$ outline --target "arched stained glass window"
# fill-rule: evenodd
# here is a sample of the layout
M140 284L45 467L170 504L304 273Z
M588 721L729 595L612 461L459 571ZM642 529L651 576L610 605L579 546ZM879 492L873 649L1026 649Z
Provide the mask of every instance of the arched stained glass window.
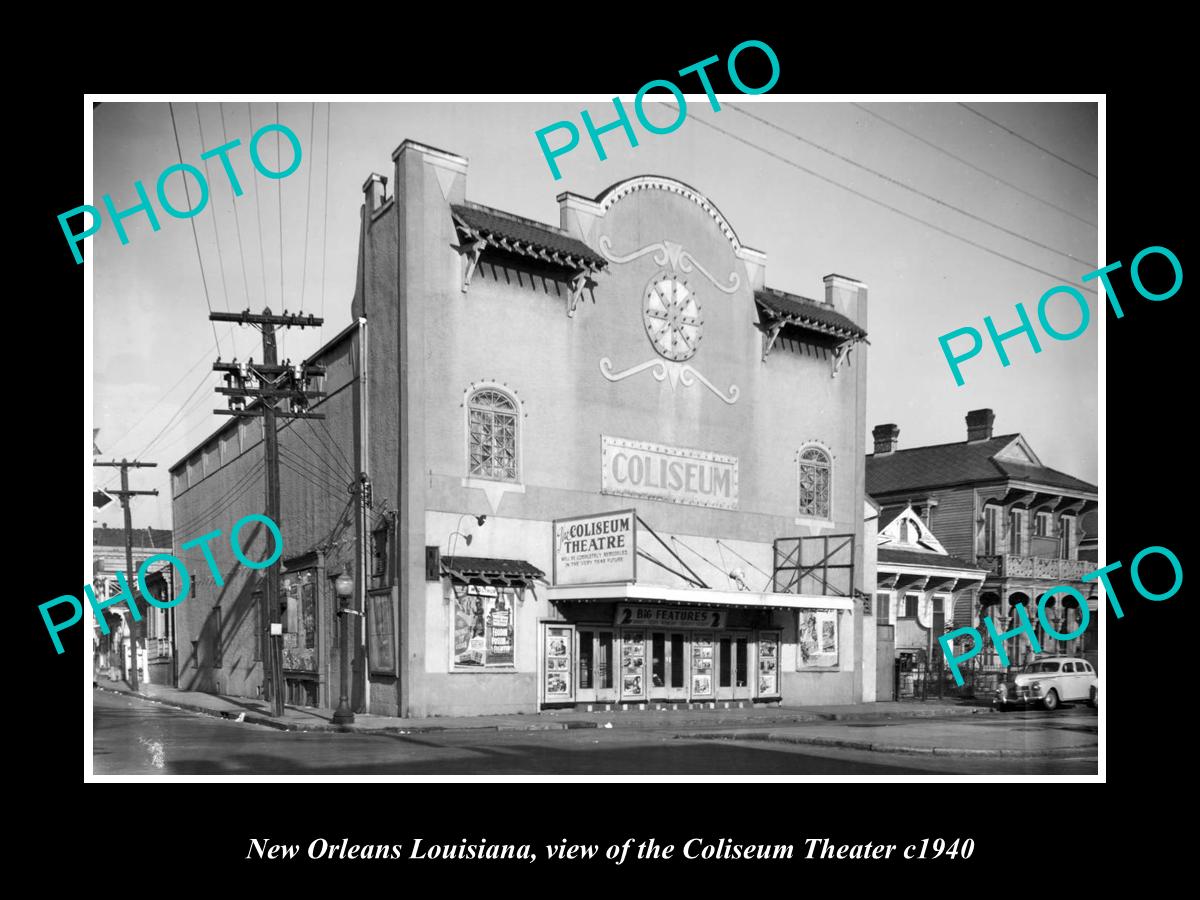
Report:
M799 473L799 515L825 519L830 519L831 460L822 449L810 447L803 450L800 456Z
M501 391L483 388L471 396L468 406L469 454L469 475L505 481L519 481L519 465L517 455L518 410L515 402Z

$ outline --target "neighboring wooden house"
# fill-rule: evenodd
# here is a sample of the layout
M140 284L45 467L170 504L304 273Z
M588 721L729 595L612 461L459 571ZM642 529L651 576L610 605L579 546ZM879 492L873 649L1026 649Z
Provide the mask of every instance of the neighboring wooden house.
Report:
M1097 486L1045 466L1021 434L992 435L994 413L988 408L967 413L967 441L898 450L899 427L891 423L874 428L875 453L867 456L867 491L882 507L881 524L910 506L920 521L936 534L947 553L988 573L983 585L960 591L946 621L954 627L973 626L983 631L983 616L991 616L1001 632L1019 625L1013 609L1021 603L1035 626L1043 652L1085 653L1095 626L1082 637L1066 643L1047 638L1036 616L1036 603L1043 593L1058 585L1070 585L1089 598L1089 609L1095 611L1096 584L1080 580L1096 566L1080 556L1080 546L1095 536L1084 533L1083 524L1095 521ZM1060 634L1075 630L1081 615L1071 598L1059 596L1047 602L1047 616ZM1012 665L1023 663L1032 651L1023 635L1004 644ZM984 668L995 666L998 660L990 641L975 661Z
M135 574L127 574L127 582L133 585L142 623L139 651L139 678L146 683L174 685L174 608L164 609L148 604L138 591L135 583L136 569L151 556L172 551L172 533L171 529L135 528L132 532L132 556ZM99 601L105 601L122 592L116 574L127 570L124 529L93 526L93 588ZM97 669L118 673L123 671L128 655L128 612L125 602L111 608L106 618L110 625L110 633L104 636L93 618L95 661ZM169 563L160 562L147 572L147 589L161 601L175 596L172 590L173 571ZM112 627L117 621L123 625L119 632Z
M959 598L969 595L983 585L989 573L974 564L950 555L926 523L908 504L901 508L888 508L880 514L877 541L875 612L877 625L894 625L894 659L900 662L900 696L910 696L912 673L921 670L937 657L938 639L950 624L950 616Z

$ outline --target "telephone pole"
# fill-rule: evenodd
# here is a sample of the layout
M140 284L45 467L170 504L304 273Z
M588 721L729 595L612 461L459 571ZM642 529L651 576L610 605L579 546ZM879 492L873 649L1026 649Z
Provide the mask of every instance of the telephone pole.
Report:
M106 493L119 495L124 514L124 528L126 563L126 579L132 583L131 594L137 584L132 555L132 523L129 497L140 495L150 495L157 496L158 490L129 490L128 468L157 467L156 463L139 462L123 459L119 461L94 461L92 466L111 467L119 467L121 471L121 487L119 491L110 490ZM128 620L132 663L129 670L128 681L130 688L134 691L138 690L138 676L137 641L140 624L133 614L132 606L134 601L130 599L131 613Z
M263 363L255 364L251 358L246 364L215 362L212 369L225 373L226 387L216 387L217 393L228 396L229 409L213 411L219 415L264 418L264 432L266 503L265 515L280 526L279 465L276 417L322 419L323 415L306 412L309 399L326 396L323 392L309 391L307 387L312 377L325 374L325 366L278 364L275 331L276 327L315 327L323 324L323 319L308 315L274 315L267 307L262 314L252 314L248 309L240 313L210 313L210 321L228 322L258 327L262 333ZM274 717L284 716L284 688L282 668L283 639L272 626L269 647L269 678L265 678ZM267 569L263 600L267 608L266 622L273 626L280 624L279 584L281 557ZM287 411L277 409L277 403L284 398L290 402ZM258 405L246 409L248 400L258 400ZM246 386L251 378L258 386Z

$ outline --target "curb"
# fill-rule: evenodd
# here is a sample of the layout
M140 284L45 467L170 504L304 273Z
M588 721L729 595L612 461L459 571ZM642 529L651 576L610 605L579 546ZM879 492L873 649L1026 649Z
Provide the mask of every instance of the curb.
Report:
M293 732L407 735L470 731L491 732L518 732L559 731L601 728L602 712L595 713L597 721L533 722L526 724L465 725L430 725L369 727L280 721L260 713L223 711L175 700L169 700L134 691L94 684L96 689L120 695L129 696L166 706L225 720L268 727L276 730ZM901 713L895 711L848 713L798 713L761 720L757 724L774 725L794 725L818 722L876 721L957 717L997 713L992 707L972 708L951 707L936 709L915 709ZM708 719L704 725L746 725L745 719L724 716ZM685 735L713 739L747 739L727 735ZM853 749L873 749L865 742L849 742ZM637 728L644 726L642 721L632 720L621 724L626 727ZM913 748L905 752L927 753L932 751L921 748ZM783 741L784 737L777 736L769 738L757 737L753 739ZM844 746L836 743L831 746Z
M329 733L385 734L402 735L462 731L560 731L580 729L599 728L599 722L532 723L528 725L436 726L387 726L375 728L356 726L341 726L312 723L282 722L260 714L242 713L235 714L231 711L221 711L175 700L171 701L137 692L96 685L96 689L123 696L134 697L168 707L196 713L223 720L269 727L279 731Z
M745 732L736 734L722 733L696 732L676 735L675 739L759 741L851 749L883 753L964 757L1015 758L1032 758L1069 756L1085 752L1093 753L1097 751L1097 745L1092 744L1034 750L995 749L910 746L855 740L799 736L774 732Z

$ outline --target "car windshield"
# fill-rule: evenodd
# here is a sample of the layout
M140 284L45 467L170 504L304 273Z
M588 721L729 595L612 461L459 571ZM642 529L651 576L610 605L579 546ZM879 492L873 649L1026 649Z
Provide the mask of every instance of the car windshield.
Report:
M1027 673L1039 673L1058 672L1061 665L1057 662L1036 662L1026 666L1023 671Z

